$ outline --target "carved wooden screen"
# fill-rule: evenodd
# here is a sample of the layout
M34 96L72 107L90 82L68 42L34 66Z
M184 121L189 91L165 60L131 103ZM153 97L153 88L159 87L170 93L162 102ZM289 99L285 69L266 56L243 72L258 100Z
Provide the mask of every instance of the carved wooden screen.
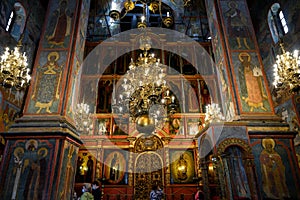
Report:
M136 160L135 165L134 185L135 191L135 199L138 200L142 200L149 199L150 195L150 192L153 184L159 185L161 189L162 187L163 189L163 176L162 161L161 157L157 154L153 152L144 152L139 155Z

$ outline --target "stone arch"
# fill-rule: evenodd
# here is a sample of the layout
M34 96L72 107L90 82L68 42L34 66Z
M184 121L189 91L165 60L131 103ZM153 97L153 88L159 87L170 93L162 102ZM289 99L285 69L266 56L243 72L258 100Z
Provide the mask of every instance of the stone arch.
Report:
M218 177L220 186L221 196L227 199L235 198L241 198L258 199L258 193L257 195L258 187L256 173L255 171L254 158L250 145L244 140L237 138L227 138L218 145L217 150L217 154L214 161L217 169ZM233 183L232 178L233 177L235 178Z
M248 143L247 143L243 140L236 138L229 138L227 139L226 139L219 144L217 150L218 155L223 155L221 154L225 153L226 149L231 146L237 146L242 148L247 154L248 155L252 155L252 151L251 148Z

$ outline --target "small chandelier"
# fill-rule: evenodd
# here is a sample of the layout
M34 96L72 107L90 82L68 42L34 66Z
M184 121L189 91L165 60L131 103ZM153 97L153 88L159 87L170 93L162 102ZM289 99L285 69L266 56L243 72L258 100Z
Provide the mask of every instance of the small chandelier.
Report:
M225 119L225 117L224 117L218 104L214 103L210 104L209 103L206 107L205 118L205 123L220 122L224 121Z
M273 83L276 89L276 90L280 91L289 90L291 94L292 93L298 93L300 89L300 57L298 54L298 50L295 50L293 54L285 50L282 42L279 43L282 53L281 55L277 55L276 62L276 64L274 64L274 78L275 78Z
M73 114L76 126L77 129L82 133L89 133L93 128L93 127L90 110L89 105L83 102L84 103L77 104L76 109L75 107L74 112Z
M137 3L139 3L143 4L143 16L145 20L145 11L147 5L148 9L154 13L158 11L163 23L167 27L169 27L173 25L174 21L173 17L170 14L170 12L167 12L167 13L163 15L162 10L162 0L140 0L134 1L130 0L126 0L123 5L125 12L122 17L120 11L114 8L109 12L109 16L116 21L117 20L124 18L127 14L127 13L131 11L135 8ZM142 18L142 22L139 22L138 24L138 28L142 28L146 27L146 23ZM190 6L190 0L183 0L183 5L186 7Z
M17 46L12 50L11 50L7 47L1 57L0 66L0 84L5 87L10 88L14 88L17 90L21 90L27 87L31 78L29 74L30 69L28 68L27 57L25 52L23 53L20 52L21 42L19 42Z
M166 75L165 72L166 66L160 63L160 59L157 59L153 53L149 55L148 50L152 47L149 43L150 39L142 36L140 48L143 52L139 57L135 63L132 58L129 65L129 69L124 76L118 89L118 93L113 101L113 113L121 115L129 115L131 122L136 122L137 130L144 133L151 133L155 128L160 126L166 120L171 117L176 111L177 106L175 97L170 90L164 79Z

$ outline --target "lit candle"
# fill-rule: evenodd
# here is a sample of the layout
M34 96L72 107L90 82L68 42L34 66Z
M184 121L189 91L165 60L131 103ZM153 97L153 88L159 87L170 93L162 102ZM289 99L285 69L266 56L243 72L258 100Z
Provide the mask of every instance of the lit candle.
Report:
M175 101L175 96L173 96L171 98L173 104Z

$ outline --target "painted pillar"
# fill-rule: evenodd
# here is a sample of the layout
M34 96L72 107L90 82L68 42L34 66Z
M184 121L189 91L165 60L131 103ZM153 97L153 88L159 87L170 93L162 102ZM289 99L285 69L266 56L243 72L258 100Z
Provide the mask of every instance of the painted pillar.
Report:
M215 57L215 61L220 73L220 78L223 92L222 95L223 106L227 111L227 119L253 119L259 115L263 115L271 118L275 116L270 94L267 88L267 82L254 30L248 8L246 0L213 0L215 1L206 0L207 11L209 20L209 24L212 35L212 39L213 49Z
M37 53L33 71L31 84L29 88L23 115L11 128L4 136L7 141L3 161L1 164L0 183L0 196L4 199L71 199L73 192L77 158L79 147L82 143L74 126L72 109L71 108L74 81L83 59L85 36L90 1L50 0L47 11L46 18Z

